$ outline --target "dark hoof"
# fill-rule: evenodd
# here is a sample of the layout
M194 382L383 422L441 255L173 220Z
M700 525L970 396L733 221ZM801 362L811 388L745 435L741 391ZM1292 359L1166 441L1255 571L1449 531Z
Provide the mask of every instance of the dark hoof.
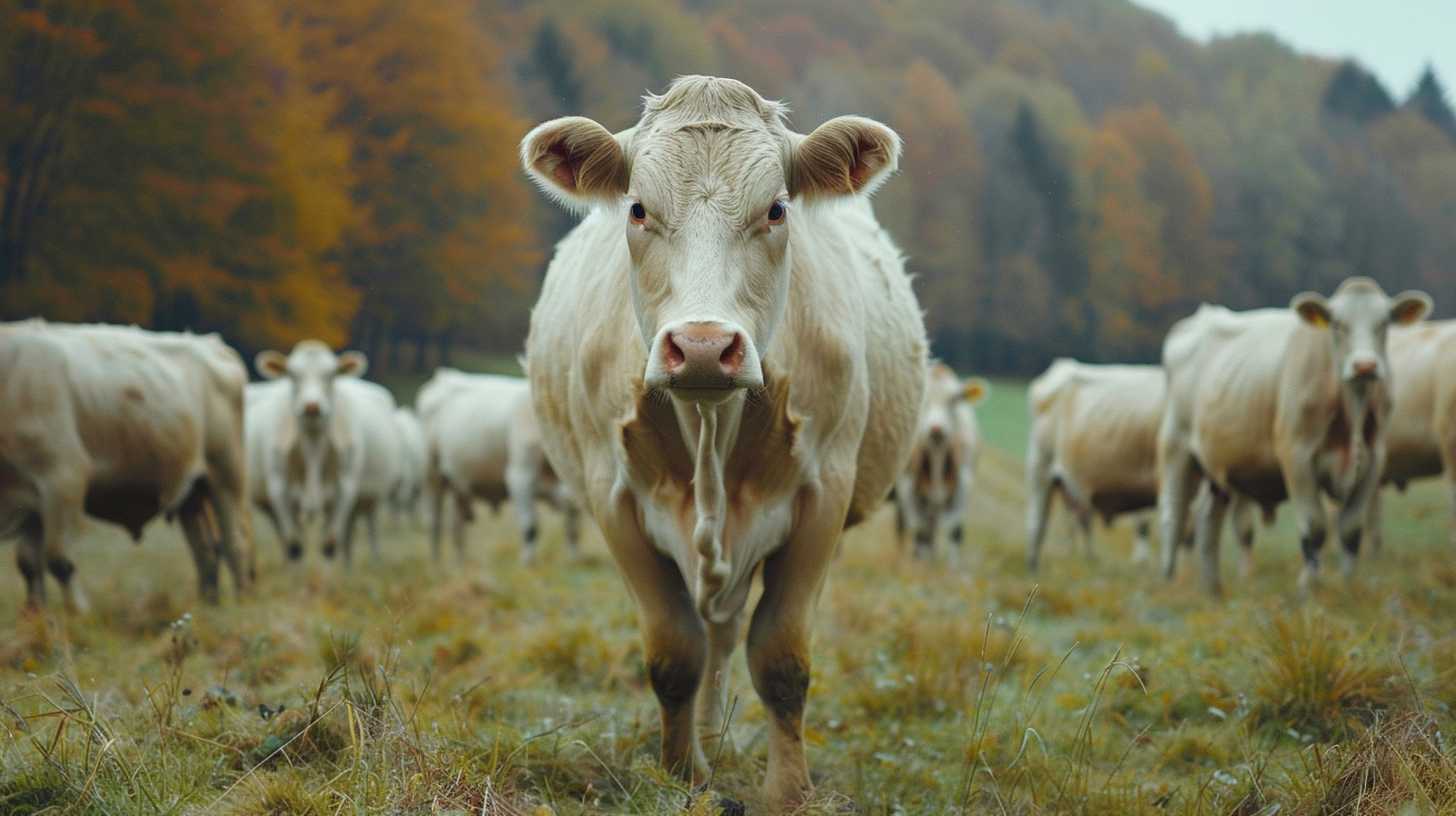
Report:
M299 544L296 543L287 545L286 554L289 561L298 561L302 559L303 553L303 547Z
M950 539L955 545L959 546L963 543L964 531L962 527L956 526L950 532Z
M325 558L331 559L334 558L336 546L333 542L325 543L322 549L322 553Z
M717 804L721 816L746 816L747 811L745 805L740 801L727 797L719 797Z

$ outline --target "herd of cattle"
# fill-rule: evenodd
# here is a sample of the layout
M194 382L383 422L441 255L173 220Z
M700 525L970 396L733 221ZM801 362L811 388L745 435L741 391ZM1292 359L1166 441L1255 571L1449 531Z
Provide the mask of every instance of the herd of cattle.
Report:
M355 522L362 518L377 551L377 513L388 505L411 515L425 496L437 559L448 515L457 549L474 500L512 507L529 555L540 500L561 509L574 547L582 511L594 520L638 603L649 679L661 706L663 763L689 780L706 778L704 744L722 731L726 666L746 625L752 683L771 714L766 789L771 801L793 804L811 787L802 745L812 608L842 534L891 497L904 547L928 554L944 538L961 543L981 440L973 408L989 387L929 361L922 318L899 251L876 221L867 197L897 166L901 140L887 126L856 116L837 117L804 136L788 129L785 109L734 80L686 76L647 100L639 123L615 134L580 116L551 120L530 132L521 145L523 167L549 195L587 215L556 248L526 340L526 379L439 371L419 392L414 411L398 407L388 390L362 380L366 358L312 341L256 355L253 385L239 356L216 337L27 321L0 326L0 533L18 533L17 559L31 603L42 603L48 570L74 605L80 602L65 548L87 514L139 532L155 516L179 520L197 565L203 598L216 600L221 563L242 590L255 578L250 509L269 517L289 558L303 555L305 529L322 525L322 551L350 560ZM1053 496L1061 495L1089 539L1091 519L1158 509L1165 571L1187 539L1201 552L1205 588L1216 592L1219 527L1231 511L1244 545L1252 541L1254 508L1268 514L1287 497L1295 505L1308 575L1313 575L1333 504L1334 531L1352 557L1364 531L1378 537L1378 486L1456 469L1456 323L1423 323L1431 299L1420 292L1388 297L1373 280L1351 278L1329 299L1306 292L1288 308L1239 313L1206 305L1169 331L1161 366L1104 366L1057 360L1029 390L1028 563L1037 566ZM749 586L757 573L764 591L748 616Z

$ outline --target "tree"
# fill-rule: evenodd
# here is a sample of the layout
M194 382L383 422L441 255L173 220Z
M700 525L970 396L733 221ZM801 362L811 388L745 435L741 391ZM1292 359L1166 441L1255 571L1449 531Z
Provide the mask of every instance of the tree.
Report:
M1456 117L1446 99L1444 89L1437 77L1432 66L1428 65L1423 72L1416 87L1407 101L1406 106L1416 111L1441 130L1451 139L1456 140Z
M1331 78L1323 98L1323 108L1327 114L1363 124L1393 112L1395 106L1390 95L1376 77L1351 59L1341 63Z

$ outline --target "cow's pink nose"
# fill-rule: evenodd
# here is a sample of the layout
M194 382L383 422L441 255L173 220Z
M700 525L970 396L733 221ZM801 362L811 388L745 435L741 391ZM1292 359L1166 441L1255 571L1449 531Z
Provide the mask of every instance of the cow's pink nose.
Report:
M665 368L674 377L702 378L709 379L725 378L731 380L740 374L744 360L745 348L741 334L714 323L689 323L670 333L664 346Z
M930 426L929 431L929 436L931 440L938 443L945 441L947 434L945 426L937 423Z
M304 415L311 417L316 417L320 415L321 411L321 407L319 403L315 402L309 402L304 405Z
M1376 375L1378 370L1378 361L1371 359L1361 359L1354 361L1352 367L1355 375L1361 377L1372 377Z

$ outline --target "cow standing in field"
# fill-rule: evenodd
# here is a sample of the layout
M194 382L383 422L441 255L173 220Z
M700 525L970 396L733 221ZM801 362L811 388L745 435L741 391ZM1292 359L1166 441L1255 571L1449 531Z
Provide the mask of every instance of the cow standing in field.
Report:
M409 517L418 525L420 499L424 491L428 458L428 452L423 429L415 412L408 408L399 407L393 415L400 455L397 480L390 497L391 505L398 521Z
M1321 493L1330 497L1338 507L1337 531L1347 555L1346 572L1352 570L1369 507L1384 468L1391 407L1387 328L1418 321L1431 309L1431 299L1422 292L1407 292L1391 298L1370 278L1350 278L1328 299L1314 292L1297 295L1289 308L1239 313L1207 305L1174 326L1164 343L1163 360L1169 383L1167 406L1159 435L1160 513L1165 575L1173 576L1177 537L1183 529L1194 493L1206 480L1212 496L1199 511L1194 528L1204 589L1216 595L1222 590L1218 570L1218 536L1232 489L1263 505L1266 512L1288 497L1294 505L1305 563L1300 585L1307 586L1315 579L1327 524Z
M83 514L118 524L138 540L147 522L159 515L180 521L198 571L201 597L210 604L218 601L218 558L228 565L240 592L254 579L251 532L242 503L247 483L242 443L245 370L239 356L216 336L147 332L133 327L64 325L34 320L0 325L0 468L0 536L18 534L17 563L27 585L27 605L44 603L46 568L60 582L68 609L84 605L65 546L83 529Z
M364 517L373 554L378 556L377 513L397 481L401 458L393 413L396 408L391 394L380 386L360 380L368 361L358 351L336 355L322 342L305 339L287 356L272 350L259 352L254 365L262 376L285 384L252 386L248 402L249 457L256 467L254 500L273 521L291 561L303 557L302 533L305 520L326 515L323 554L330 558L341 544L346 564L352 559L352 534L357 519Z
M1145 365L1096 365L1061 357L1029 385L1028 406L1031 421L1026 463L1028 567L1034 571L1038 567L1054 496L1060 495L1075 518L1086 559L1093 560L1092 524L1095 513L1107 524L1123 514L1151 513L1158 500L1157 438L1165 404L1166 380L1162 367ZM1239 542L1244 553L1244 570L1249 572L1254 530L1248 502L1236 496L1232 508ZM1139 518L1134 560L1144 560L1150 553L1149 518Z
M419 403L425 428L427 459L427 483L432 509L432 550L437 561L441 554L445 497L453 498L452 532L458 554L464 557L464 525L473 518L472 502L479 498L495 509L508 500L515 514L528 560L534 555L538 529L535 503L543 500L563 513L568 547L576 552L580 533L580 508L568 488L556 475L544 458L527 380L517 377L466 373L442 367L421 390Z
M928 556L934 551L942 524L947 526L950 540L959 548L963 539L965 522L981 451L982 437L973 407L990 392L984 379L974 378L962 382L948 366L937 362L929 368L925 402L908 467L897 481L893 494L896 512L896 528L903 548L912 539L916 556Z
M1388 352L1392 382L1390 386L1393 406L1387 433L1387 454L1383 480L1403 490L1410 481L1444 474L1453 506L1456 512L1456 320L1392 327L1388 340ZM1377 552L1382 546L1381 498L1378 493L1372 499L1366 534ZM1456 546L1456 524L1452 525L1451 542Z
M900 146L894 131L860 117L836 117L805 137L787 129L785 109L735 80L684 76L660 96L648 96L640 123L615 135L590 119L567 117L537 126L521 145L525 167L544 189L573 207L595 208L558 246L532 319L527 348L529 378L547 459L585 500L637 602L649 677L661 707L663 764L686 779L705 780L707 763L696 733L720 733L727 664L736 644L753 574L761 568L763 591L748 626L747 655L754 686L770 714L766 795L773 807L790 807L812 788L804 753L803 718L809 683L811 612L843 530L880 506L908 459L926 383L926 345L921 316L899 253L875 218L866 197L896 167Z

